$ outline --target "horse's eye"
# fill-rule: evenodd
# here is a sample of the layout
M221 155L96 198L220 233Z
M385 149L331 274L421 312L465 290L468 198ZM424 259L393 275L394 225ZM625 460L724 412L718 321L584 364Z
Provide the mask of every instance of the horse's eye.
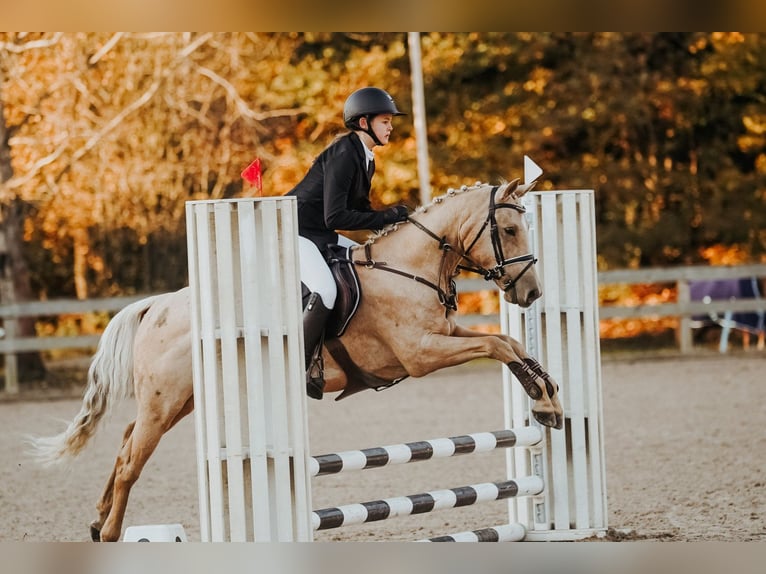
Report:
M515 236L517 232L517 228L514 226L504 227L504 231L507 235L514 236Z

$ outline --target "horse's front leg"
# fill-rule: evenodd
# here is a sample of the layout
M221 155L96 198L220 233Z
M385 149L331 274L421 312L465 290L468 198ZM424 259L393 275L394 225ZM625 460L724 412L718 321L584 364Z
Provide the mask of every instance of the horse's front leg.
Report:
M544 425L559 429L563 427L564 420L563 409L558 398L558 385L534 358L530 356L519 342L506 335L485 334L456 326L451 335L429 333L423 337L417 351L409 356L409 360L401 361L412 376L421 376L437 369L461 364L473 359L488 357L502 362L508 366L520 382L527 393L535 402L532 408L532 412L536 420Z
M521 384L525 391L535 402L532 411L535 419L543 425L561 429L564 423L563 410L558 397L559 386L543 368L537 360L529 355L521 343L509 336L496 334L495 336L511 346L517 358L505 363ZM482 337L487 335L456 325L453 331L453 335L459 337Z

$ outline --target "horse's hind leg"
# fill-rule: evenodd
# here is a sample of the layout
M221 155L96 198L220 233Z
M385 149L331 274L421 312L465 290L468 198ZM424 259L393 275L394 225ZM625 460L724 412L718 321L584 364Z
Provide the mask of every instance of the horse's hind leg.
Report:
M118 456L112 476L108 482L112 484L110 508L102 526L100 536L100 541L116 541L120 539L124 517L131 488L138 479L145 465L155 450L162 436L193 409L193 398L189 397L181 409L170 413L163 417L154 412L140 412L130 435L124 444ZM110 496L105 492L102 502Z
M109 481L112 486L111 493L105 492L102 502L106 502L111 498L110 507L102 526L100 534L100 541L119 541L125 511L130 490L138 478L145 464L159 442L161 435L161 430L157 429L150 433L137 421L133 432L123 446L118 455L112 475Z
M107 482L101 497L96 506L98 513L98 518L90 524L90 528L92 540L97 542L101 540L101 529L103 524L111 510L112 506L115 474L117 470L118 458ZM135 420L127 426L123 436L121 447L121 452L131 435L135 425Z

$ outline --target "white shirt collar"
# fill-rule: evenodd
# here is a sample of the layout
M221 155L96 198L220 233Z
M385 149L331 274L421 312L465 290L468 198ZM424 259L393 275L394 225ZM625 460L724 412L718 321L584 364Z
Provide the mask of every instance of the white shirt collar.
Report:
M361 140L361 138L360 137L359 141L364 151L366 159L366 165L369 169L369 166L370 162L374 161L374 155L373 151L368 148Z

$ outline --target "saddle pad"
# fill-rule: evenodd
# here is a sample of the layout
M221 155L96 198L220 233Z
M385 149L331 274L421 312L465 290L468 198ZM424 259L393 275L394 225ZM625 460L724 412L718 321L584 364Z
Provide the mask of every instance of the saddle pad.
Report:
M327 338L339 337L343 335L349 323L358 309L362 294L361 287L356 269L350 258L350 248L333 245L326 261L336 282L337 290L336 304L328 320L326 331Z

